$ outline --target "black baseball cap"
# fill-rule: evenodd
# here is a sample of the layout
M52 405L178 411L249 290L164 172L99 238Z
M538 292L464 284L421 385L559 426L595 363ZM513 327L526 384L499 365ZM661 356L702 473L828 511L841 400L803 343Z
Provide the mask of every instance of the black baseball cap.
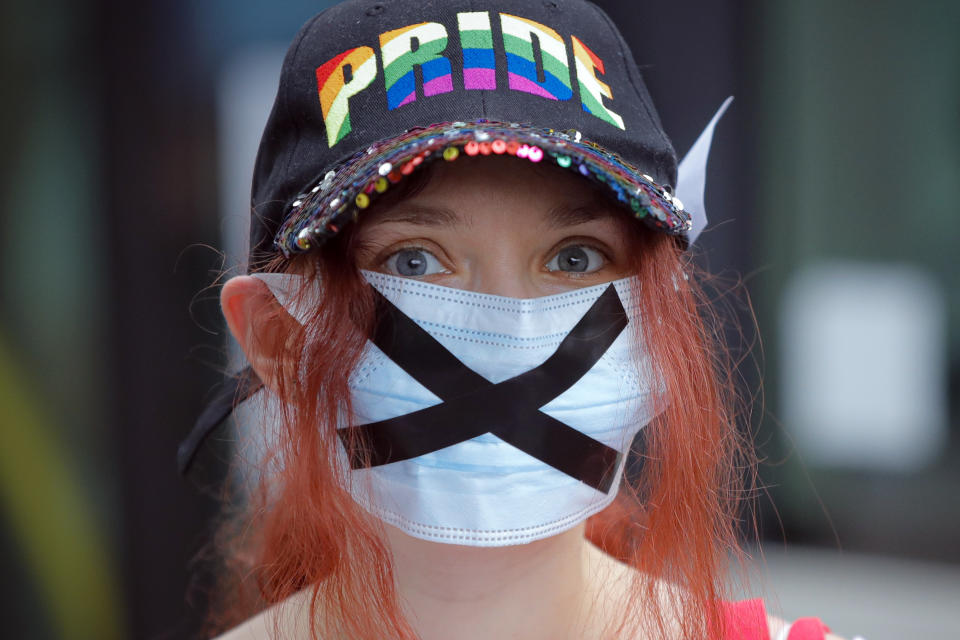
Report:
M250 269L272 258L314 250L363 213L379 196L416 169L436 161L452 161L464 155L511 155L558 165L605 187L610 195L648 225L686 241L691 217L673 195L678 162L627 45L609 18L599 7L581 0L350 0L323 11L303 26L288 51L282 69L277 96L260 144L253 180Z

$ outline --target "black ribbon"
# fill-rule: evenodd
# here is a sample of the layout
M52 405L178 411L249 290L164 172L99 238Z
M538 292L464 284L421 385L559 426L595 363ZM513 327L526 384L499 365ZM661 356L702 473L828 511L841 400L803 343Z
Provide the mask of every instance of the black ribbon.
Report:
M219 386L213 396L197 419L191 432L179 445L177 453L177 465L181 475L186 475L192 466L199 451L204 443L221 423L231 414L236 405L244 401L262 388L263 384L251 367L247 366L235 375L224 380Z
M627 316L614 286L610 284L546 361L533 369L495 385L467 367L416 323L375 290L380 320L372 340L386 355L412 377L444 401L440 404L387 420L339 429L339 434L350 455L352 468L382 465L413 458L490 433L556 469L604 493L608 492L614 480L621 456L620 452L538 410L571 387L594 366L628 324Z

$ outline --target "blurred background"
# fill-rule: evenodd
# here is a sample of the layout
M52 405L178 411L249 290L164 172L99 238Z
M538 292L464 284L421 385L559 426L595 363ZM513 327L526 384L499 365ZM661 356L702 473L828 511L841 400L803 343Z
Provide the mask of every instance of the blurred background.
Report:
M700 240L703 261L733 284L742 279L752 298L760 335L744 378L764 390L751 419L764 463L758 517L765 551L756 553L758 581L752 586L785 616L819 615L845 636L955 638L960 587L960 281L956 258L960 227L960 3L946 0L655 0L601 3L626 35L679 153L685 152L725 96L737 98L716 132L706 197L712 225ZM301 23L327 4L321 1L177 0L5 0L0 6L0 548L2 635L30 640L194 638L203 610L205 577L193 560L210 533L215 503L176 475L174 453L226 365L225 339L212 282L224 270L235 272L243 245L253 155L276 85L282 53ZM729 299L752 341L751 315L742 302Z

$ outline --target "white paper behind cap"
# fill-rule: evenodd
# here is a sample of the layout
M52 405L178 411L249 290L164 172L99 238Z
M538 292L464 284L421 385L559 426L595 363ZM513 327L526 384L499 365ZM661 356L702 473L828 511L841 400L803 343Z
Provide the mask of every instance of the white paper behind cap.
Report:
M711 120L692 146L679 165L676 195L684 205L684 209L690 213L692 226L688 234L689 244L693 244L707 223L707 218L704 200L707 162L712 141L713 133L716 125L734 99L731 95L721 105Z

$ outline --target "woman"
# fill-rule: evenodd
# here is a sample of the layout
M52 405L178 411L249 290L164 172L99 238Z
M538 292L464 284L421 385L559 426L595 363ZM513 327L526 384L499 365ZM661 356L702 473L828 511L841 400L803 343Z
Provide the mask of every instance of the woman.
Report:
M220 299L229 327L252 367L233 395L242 398L261 386L263 438L243 453L261 472L221 542L232 572L216 610L223 628L267 607L223 638L712 638L825 638L816 619L787 624L766 617L758 600L734 606L724 600L728 554L737 550L734 527L749 451L737 435L728 374L708 309L698 303L697 275L685 252L704 222L701 203L684 210L685 192L700 200L705 147L678 178L676 158L623 39L602 11L581 1L350 2L335 6L307 23L287 53L276 102L262 140L254 181L250 274L226 282Z

